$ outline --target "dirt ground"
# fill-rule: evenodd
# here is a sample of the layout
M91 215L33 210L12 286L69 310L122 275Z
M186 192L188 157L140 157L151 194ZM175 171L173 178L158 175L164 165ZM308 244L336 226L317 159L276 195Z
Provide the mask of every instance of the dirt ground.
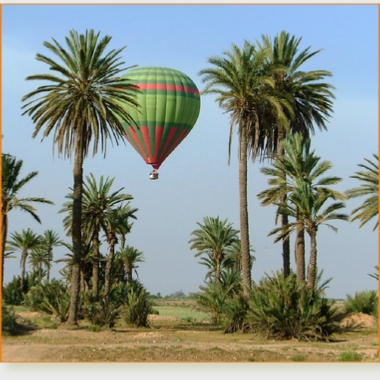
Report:
M2 363L84 363L177 363L216 363L283 362L314 362L322 363L337 362L339 355L343 352L351 351L361 355L361 362L378 362L378 346L377 321L372 317L361 313L349 315L341 321L342 332L336 335L333 342L270 341L261 339L250 334L224 334L221 330L206 324L186 324L174 318L154 315L150 316L150 328L117 328L107 331L91 332L83 327L76 330L32 328L25 325L25 334L11 337L2 337ZM20 324L32 316L20 313L19 320Z

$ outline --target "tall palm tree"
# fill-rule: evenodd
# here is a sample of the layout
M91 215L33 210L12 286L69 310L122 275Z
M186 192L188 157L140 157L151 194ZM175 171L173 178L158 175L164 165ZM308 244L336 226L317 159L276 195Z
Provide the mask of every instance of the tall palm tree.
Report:
M244 292L247 296L251 287L250 249L247 189L247 162L250 154L254 159L259 152L265 149L265 122L260 117L263 109L273 110L271 114L275 114L279 123L286 122L286 117L283 109L287 107L291 113L289 103L274 90L275 84L272 76L274 67L266 64L267 53L266 49L257 49L246 40L242 49L233 43L231 51L225 51L222 56L212 56L207 60L213 67L202 70L198 73L203 76L202 81L206 84L203 94L217 94L216 101L222 109L230 115L229 160L230 162L231 145L233 133L236 127L239 140L238 144L239 164L239 189L240 211L240 228L242 255L242 275Z
M346 191L347 198L350 199L359 197L368 196L361 205L352 210L351 214L353 217L350 221L359 220L360 222L359 228L360 228L378 215L378 158L378 154L372 154L375 160L363 159L367 162L365 163L358 164L358 166L366 170L360 170L350 177L359 180L361 186L350 189ZM376 219L375 225L373 231L377 229L378 225L378 220Z
M205 254L210 256L215 263L215 271L214 275L217 282L220 282L221 272L221 267L228 247L238 240L238 235L239 231L234 229L231 222L230 224L226 218L223 222L218 216L217 218L209 217L203 218L203 224L197 222L197 224L200 228L191 232L192 238L188 241L191 245L189 249L193 249L197 250L195 257Z
M26 270L26 264L29 253L36 248L40 247L41 241L41 237L35 233L29 228L25 230L23 229L21 233L15 232L10 235L10 239L7 243L7 250L11 251L12 253L16 251L21 251L21 258L20 262L21 270L21 289L23 289L24 282Z
M41 246L43 250L45 250L47 259L44 263L44 264L46 268L46 279L48 283L50 280L50 275L51 263L53 260L53 249L56 247L64 245L64 241L60 239L59 235L57 232L50 229L46 229L41 237Z
M3 153L2 156L2 276L1 285L3 288L4 270L5 247L7 239L9 219L8 215L11 210L16 209L26 212L35 220L39 223L41 223L41 219L36 213L37 210L30 204L34 202L44 204L53 204L53 202L44 198L38 197L29 197L23 198L18 196L20 191L34 178L39 174L36 170L26 175L23 179L19 179L23 164L23 160L17 160L16 157Z
M262 45L267 49L269 62L278 67L274 75L275 85L278 91L286 94L292 105L293 113L288 115L288 124L277 124L276 118L272 116L273 124L273 136L271 141L274 145L268 148L274 158L284 155L282 143L287 133L300 133L304 138L308 138L315 133L315 125L321 130L327 130L327 122L333 111L333 102L334 96L332 92L333 86L325 82L325 78L332 76L331 72L324 70L303 71L301 67L322 50L310 51L310 46L300 52L298 51L302 38L297 38L283 31L272 40L267 36L262 36ZM290 274L290 242L287 237L282 241L283 269L285 278ZM284 214L280 216L282 225L286 225L288 221L288 216Z
M139 89L124 76L120 54L125 47L104 53L111 39L110 35L100 38L100 34L90 30L80 35L73 29L66 38L67 50L55 38L52 43L44 41L44 46L59 59L59 63L41 53L36 55L37 60L48 65L49 69L60 75L40 74L27 77L26 80L48 81L48 83L25 95L21 100L28 101L23 107L24 113L30 115L36 127L31 137L36 137L44 127L43 138L48 137L53 130L53 146L57 145L59 154L67 158L74 156L73 181L73 199L72 242L74 259L72 274L70 309L67 326L78 325L77 319L79 297L80 267L82 246L81 235L82 213L83 162L90 150L90 145L93 140L93 156L97 153L99 143L105 156L107 139L117 142L125 137L122 122L134 122L123 106L127 104L138 107L135 96Z
M268 182L273 187L257 195L267 204L271 202L277 206L280 214L284 213L294 218L294 222L272 230L269 235L277 234L275 243L288 236L291 232L296 231L295 253L297 269L297 282L305 281L305 241L304 237L305 231L309 234L316 234L319 225L333 219L346 220L344 215L335 212L346 206L341 202L334 203L323 211L320 210L327 200L345 200L345 195L329 187L340 182L341 178L334 176L320 177L333 167L330 161L324 161L311 150L311 139L305 139L299 134L289 134L283 142L285 154L272 163L273 169L263 168L262 173L273 176ZM315 263L311 265L311 271L316 270L316 241L311 235L315 249L311 251L313 256L310 260ZM286 203L281 202L281 196L285 191L287 194ZM315 282L315 277L309 283Z
M134 269L136 273L136 268L138 268L135 263L144 262L144 257L143 252L140 251L134 247L127 245L123 247L118 251L118 256L121 261L124 265L125 269L126 279L129 283L133 281L133 271Z

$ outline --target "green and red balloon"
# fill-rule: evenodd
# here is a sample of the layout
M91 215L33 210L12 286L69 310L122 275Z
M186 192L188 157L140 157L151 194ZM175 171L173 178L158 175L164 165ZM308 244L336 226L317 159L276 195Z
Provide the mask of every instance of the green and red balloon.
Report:
M144 67L131 70L126 75L131 82L139 87L142 92L136 96L141 107L137 110L129 106L128 111L136 124L124 124L125 133L128 141L141 156L147 164L151 165L156 172L164 161L185 138L192 129L196 122L200 111L200 93L193 81L185 74L177 70L164 67Z

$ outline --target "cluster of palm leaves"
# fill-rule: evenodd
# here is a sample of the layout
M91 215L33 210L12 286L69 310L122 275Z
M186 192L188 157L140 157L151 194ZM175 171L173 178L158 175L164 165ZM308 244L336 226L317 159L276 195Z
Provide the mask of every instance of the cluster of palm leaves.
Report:
M38 281L42 282L45 278L48 283L50 279L50 272L53 261L53 251L54 247L64 245L57 232L49 229L44 231L43 235L36 234L32 229L28 228L24 229L20 232L13 232L7 242L5 249L9 257L14 257L12 255L19 251L21 254L20 267L21 265L21 281L20 288L23 288L23 283L26 273L26 264L28 263L32 270L32 273L35 273Z
M2 281L1 285L3 288L4 270L4 259L12 255L11 251L6 251L6 244L8 237L8 232L9 214L13 209L17 209L31 215L33 219L41 224L41 220L36 212L36 208L32 205L33 203L48 204L53 204L53 202L41 197L32 197L20 198L19 195L20 190L34 178L39 174L36 170L30 173L23 178L20 178L21 171L23 166L23 160L18 159L12 155L3 153L2 156ZM30 244L35 246L36 244L37 237L26 231L15 236L16 241L22 242L24 240L22 235L30 235L24 239L26 240L30 240Z
M362 313L375 316L376 318L378 315L378 295L376 290L368 290L364 291L356 292L354 296L348 294L344 307L346 313Z

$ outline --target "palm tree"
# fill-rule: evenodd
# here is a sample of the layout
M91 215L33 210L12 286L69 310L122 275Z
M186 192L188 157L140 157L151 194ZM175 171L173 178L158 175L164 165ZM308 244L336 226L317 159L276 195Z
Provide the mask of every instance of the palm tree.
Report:
M144 259L143 252L140 251L134 247L127 245L123 247L118 251L118 257L124 265L125 267L126 279L128 283L132 282L133 280L133 271L134 269L137 274L136 269L137 268L136 263L142 262L146 261Z
M305 231L310 235L313 246L311 252L311 263L309 267L310 279L309 284L315 283L316 263L316 235L319 224L325 224L332 219L346 220L346 216L335 212L346 206L341 202L336 202L329 206L323 211L320 210L328 199L344 201L345 195L329 187L340 182L341 178L333 176L320 177L333 167L330 161L320 161L320 157L316 156L314 151L311 151L311 139L305 139L299 134L289 134L283 142L285 154L272 163L274 169L263 168L262 173L273 176L268 182L273 187L257 195L262 199L264 204L272 203L278 207L279 214L285 213L289 216L294 218L295 222L273 229L268 235L278 234L275 240L277 242L286 237L292 232L296 230L296 240L295 253L297 269L297 282L305 281L305 242L304 235ZM287 197L287 202L282 204L281 197L286 191ZM334 228L328 224L329 227Z
M16 250L21 252L21 258L20 262L21 270L21 289L23 289L24 282L26 270L26 264L29 252L40 246L41 242L41 237L35 233L29 228L20 232L22 233L16 232L12 233L10 236L11 240L7 241L7 250L12 252L13 254L15 249Z
M271 114L275 114L279 124L287 120L283 108L288 107L291 112L288 102L274 90L273 67L266 64L267 51L263 49L256 50L254 46L246 40L242 49L233 44L231 51L225 51L222 57L217 56L209 57L208 62L214 66L199 72L203 77L202 81L207 84L202 94L217 94L216 101L223 110L230 114L229 161L230 160L232 136L236 126L239 139L238 147L239 159L239 188L240 210L240 226L242 257L242 275L244 292L248 296L251 285L250 247L247 190L247 163L249 154L255 159L259 152L265 149L265 121L260 118L263 109L273 110Z
M79 295L80 268L82 245L81 237L82 212L83 160L89 153L91 141L93 141L93 156L97 153L99 143L105 156L107 140L114 140L117 144L120 139L124 139L124 130L121 122L134 122L123 105L139 106L134 95L139 91L122 73L125 69L121 67L120 54L124 48L104 52L112 38L108 35L100 39L100 33L95 34L93 30L87 30L85 34L80 35L72 29L66 39L67 50L54 39L52 43L44 41L44 46L63 63L58 63L45 55L37 54L36 59L48 65L50 70L60 75L40 74L27 77L26 80L48 81L47 85L41 86L24 96L21 100L28 101L23 107L24 113L30 115L36 127L32 137L36 137L44 127L43 138L47 137L54 130L53 144L58 146L58 153L66 158L74 157L73 182L73 198L72 241L74 259L72 273L70 310L67 325L78 325L77 318Z
M353 217L350 221L358 220L361 222L358 228L360 228L378 215L378 154L372 154L376 162L365 158L366 163L357 164L358 166L366 170L360 170L350 177L359 180L361 184L359 187L353 188L346 191L347 198L350 199L359 197L368 196L361 205L350 212ZM375 225L373 231L377 229L378 225L378 220L376 219Z
M302 39L291 35L284 30L272 40L267 36L262 36L262 45L267 49L269 62L277 67L274 77L276 89L286 94L292 105L293 113L288 115L289 124L276 124L276 117L271 117L274 122L272 142L273 146L269 148L273 158L284 156L282 142L288 133L300 133L304 138L308 138L315 133L315 125L321 130L327 130L326 123L332 112L334 95L331 91L334 87L324 81L326 77L332 76L331 72L324 70L302 71L301 67L322 50L310 51L310 46L298 53L298 49ZM287 277L290 273L290 242L287 237L282 242L283 266L284 276ZM288 223L287 214L282 214L281 219L282 226Z
M44 251L45 249L46 255L46 259L44 263L44 264L46 268L46 279L48 283L50 280L50 275L51 263L53 260L53 248L56 247L61 246L65 244L60 238L58 233L50 229L44 231L44 233L41 237L41 246Z
M46 277L51 266L51 262L50 257L48 252L45 248L40 245L39 246L31 250L28 260L28 262L34 273L36 273L39 284L42 280L46 273ZM47 269L47 270L44 274L44 268L43 270L44 265Z
M311 185L306 181L301 181L296 181L296 186L290 197L288 205L282 210L293 216L297 211L304 223L304 227L310 238L310 254L307 275L307 288L314 289L316 285L317 269L317 233L320 226L325 225L335 232L339 230L328 222L339 220L347 221L349 216L338 211L346 207L342 201L332 203L322 210L327 200L339 198L344 199L344 195L334 191L330 191L325 188L321 191L321 189ZM335 184L335 181L331 181L330 184Z
M132 196L121 192L124 188L111 192L111 188L114 182L115 178L110 179L109 177L105 178L101 176L98 184L94 175L90 172L90 176L86 176L86 182L84 183L82 205L82 231L91 239L93 267L92 276L92 289L94 299L97 299L99 288L99 271L100 249L100 232L106 230L107 220L107 210L123 202L126 202L134 198ZM72 216L72 202L66 202L60 212L68 212L67 216L64 220L65 229L71 234ZM73 193L69 193L66 198L73 199Z
M238 240L238 236L239 231L234 229L227 219L223 221L218 218L208 217L203 218L203 224L197 222L197 224L200 228L191 232L192 238L188 241L191 244L190 249L198 250L194 257L197 257L204 254L209 255L215 263L215 271L214 275L217 282L220 282L221 270L222 263L225 257L226 249L231 245Z
M224 267L231 269L233 271L238 272L241 276L242 270L242 261L241 248L241 244L240 240L236 241L226 248L226 256L223 263ZM250 254L250 263L251 269L255 260L255 259L254 255ZM254 251L251 247L250 252L254 252Z
M19 176L23 165L23 160L18 160L13 156L3 153L2 156L2 276L1 285L3 288L4 270L5 248L8 232L8 214L13 209L18 209L26 212L30 215L39 223L42 221L36 213L36 209L29 203L35 202L45 204L53 204L53 202L44 198L38 197L34 197L20 198L18 195L25 185L39 174L37 171L33 171L20 180Z
M132 225L129 221L130 218L136 219L134 213L138 210L131 207L129 201L125 204L120 204L117 208L113 209L110 208L107 210L106 227L105 231L106 235L106 239L109 247L109 251L106 263L105 270L104 296L106 301L109 301L110 290L112 282L112 267L115 256L115 247L119 241L118 237L121 237L122 241L125 241L126 234L130 232Z

